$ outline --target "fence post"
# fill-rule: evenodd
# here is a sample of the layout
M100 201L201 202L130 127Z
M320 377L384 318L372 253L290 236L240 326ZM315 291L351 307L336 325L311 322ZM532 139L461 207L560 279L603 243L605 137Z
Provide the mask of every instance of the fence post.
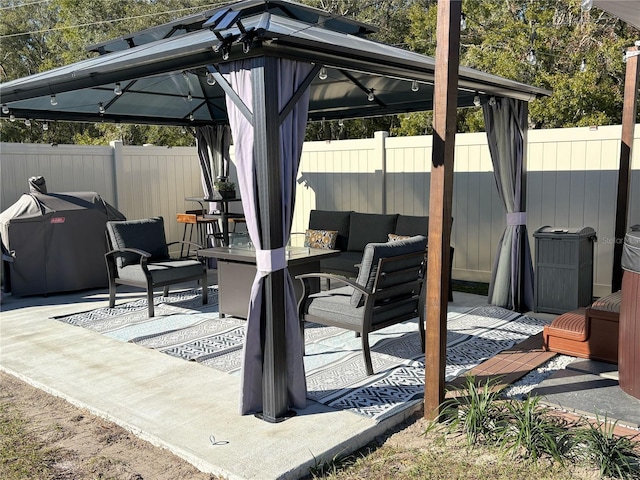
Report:
M387 212L387 179L386 146L386 140L389 136L389 132L385 131L376 131L374 134L374 153L381 168L380 190L381 192L381 213L386 214Z
M110 145L112 149L113 159L112 165L113 185L113 191L114 207L120 211L119 199L123 197L120 194L120 184L119 179L124 178L123 165L124 158L123 151L123 144L121 140L110 141Z

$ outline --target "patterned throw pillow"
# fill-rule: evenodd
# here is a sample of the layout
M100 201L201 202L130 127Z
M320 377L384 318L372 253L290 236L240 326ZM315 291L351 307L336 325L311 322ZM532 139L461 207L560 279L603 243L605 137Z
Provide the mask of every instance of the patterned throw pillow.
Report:
M305 233L304 247L323 249L334 249L339 231L331 230L316 230L308 229Z
M407 235L399 235L390 233L389 235L388 233L388 242L393 242L401 240L406 240L411 238L411 236Z

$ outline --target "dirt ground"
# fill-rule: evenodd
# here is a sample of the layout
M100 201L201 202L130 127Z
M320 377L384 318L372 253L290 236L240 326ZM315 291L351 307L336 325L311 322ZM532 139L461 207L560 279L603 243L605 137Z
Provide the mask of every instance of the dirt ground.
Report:
M39 446L44 454L34 467L35 471L19 473L12 472L11 458L0 458L0 478L55 479L82 480L86 479L159 480L187 479L192 480L215 480L216 476L203 473L187 462L164 449L142 440L115 424L107 421L69 403L63 399L48 394L4 372L0 372L0 421L5 429L10 421L19 418L28 419L25 425L26 431L21 436L31 437L31 443ZM2 445L2 455L8 457L6 445ZM6 431L1 436L7 438Z

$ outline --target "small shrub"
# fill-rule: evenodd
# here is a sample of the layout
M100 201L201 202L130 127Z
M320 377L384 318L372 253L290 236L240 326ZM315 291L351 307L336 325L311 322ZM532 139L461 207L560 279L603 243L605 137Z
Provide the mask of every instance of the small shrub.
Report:
M549 414L550 409L540 406L540 397L533 397L529 396L523 401L513 401L508 404L509 418L509 424L501 433L501 445L509 452L515 455L522 451L526 452L529 457L533 462L546 455L561 463L571 450L573 443L566 421L560 418Z
M446 401L443 405L442 412L439 420L445 422L448 431L460 431L465 434L469 445L475 445L480 443L495 444L498 438L496 434L503 428L502 424L506 421L504 402L499 401L499 391L493 387L498 383L498 379L488 381L483 384L475 382L475 376L467 376L463 396Z
M640 479L640 457L634 453L634 442L627 437L617 436L613 433L617 422L608 423L606 415L602 423L597 416L595 424L589 423L587 427L580 430L575 434L581 456L599 469L601 477L607 477L623 479Z

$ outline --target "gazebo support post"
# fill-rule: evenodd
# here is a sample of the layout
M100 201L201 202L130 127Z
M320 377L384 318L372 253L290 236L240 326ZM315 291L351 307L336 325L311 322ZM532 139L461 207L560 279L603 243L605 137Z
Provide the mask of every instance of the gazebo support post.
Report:
M425 354L425 372L424 417L431 420L436 419L440 413L440 407L444 399L445 387L447 313L450 253L450 232L452 213L454 151L455 145L461 6L461 1L438 0L437 23L437 44L435 70L432 161L430 187L428 256L427 271Z
M621 144L619 171L618 178L614 252L612 279L612 292L620 291L622 283L622 273L621 260L623 248L623 243L627 228L628 204L630 185L631 156L634 137L635 120L637 109L637 97L639 85L639 76L640 66L639 57L635 55L628 58L626 66L625 83L623 106ZM636 46L628 49L627 52L638 52L640 47Z
M279 124L277 60L273 57L260 57L259 66L252 70L255 139L254 150L257 174L259 184L268 186L260 190L260 220L264 234L261 245L264 250L276 249L284 246L283 231L283 215L278 193L281 187ZM265 333L263 375L263 411L261 416L265 421L273 423L283 420L288 412L288 394L285 331L285 309L284 270L278 270L265 276L264 299L261 320Z

